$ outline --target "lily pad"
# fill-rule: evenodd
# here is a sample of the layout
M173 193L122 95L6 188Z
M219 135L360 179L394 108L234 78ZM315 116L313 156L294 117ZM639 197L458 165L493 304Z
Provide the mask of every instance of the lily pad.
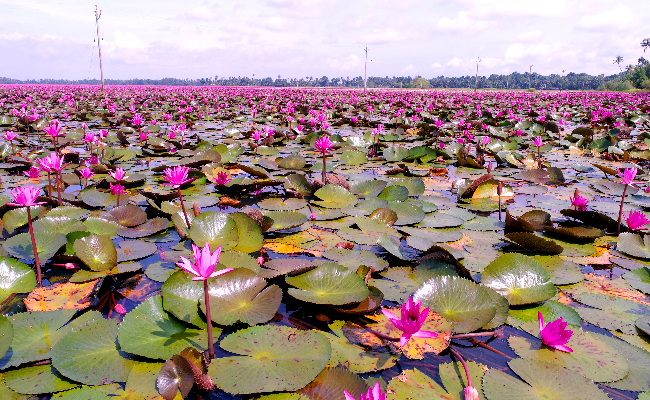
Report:
M305 331L283 326L268 325L253 327L233 333L222 340L219 344L223 350L240 355L217 358L211 362L208 373L219 388L229 393L240 394L281 391L293 391L303 388L315 378L325 367L331 357L331 347L327 338L319 333L312 331Z
M332 184L328 184L317 190L314 195L322 200L312 202L320 207L337 209L355 205L358 201L357 197L341 186Z
M414 301L421 301L422 305L431 309L445 318L454 322L454 332L463 333L471 332L489 323L496 314L496 305L487 291L479 285L466 279L455 276L441 276L425 282L422 286L413 296Z
M25 394L37 394L54 393L70 389L79 386L79 383L70 380L66 378L50 365L42 365L38 366L33 366L10 371L5 374L5 381L8 387L18 393Z
M289 294L303 301L319 304L344 305L362 301L366 299L369 293L368 289L362 278L354 272L344 267L334 263L325 263L319 267L308 272L295 276L285 278L286 282L296 288L288 288Z
M192 220L190 231L190 236L197 246L204 247L206 243L209 243L211 249L215 249L221 246L223 250L229 250L237 246L239 240L239 236L236 222L232 219L227 214L215 211L209 211L200 214Z
M49 232L35 232L34 234L39 258L41 264L45 264L46 260L50 259L57 253L59 249L67 243L66 237L63 233ZM30 233L21 233L5 240L2 244L4 248L11 256L29 261L34 260L34 255Z
M506 298L510 305L516 305L536 303L550 299L557 293L555 286L551 281L548 272L538 263L533 258L518 254L503 254L493 261L484 269L481 280L482 284L493 289Z
M6 299L13 293L27 293L36 287L36 275L32 268L25 264L17 260L7 257L0 257L0 302L2 302Z
M617 247L619 251L635 257L646 259L650 259L650 236L648 235L642 236L638 234L631 233L622 233L618 236Z
M91 235L76 240L73 246L75 253L84 264L94 271L108 271L117 265L117 250L111 238L107 236Z
M165 218L153 218L145 223L138 226L132 228L128 227L123 227L118 231L118 235L128 238L139 238L149 236L161 231L167 229L170 221Z

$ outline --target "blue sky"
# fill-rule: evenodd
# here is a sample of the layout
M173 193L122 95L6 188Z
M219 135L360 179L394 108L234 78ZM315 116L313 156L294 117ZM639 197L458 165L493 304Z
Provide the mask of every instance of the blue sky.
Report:
M525 72L533 64L533 71L543 74L570 72L604 73L608 75L619 71L613 60L618 54L624 57L623 65L634 64L643 53L639 44L643 38L650 37L650 9L646 1L562 0L337 0L182 1L102 0L0 0L0 76L22 79L42 78L79 79L99 77L94 12L96 3L102 11L100 28L105 78L192 78L224 76L284 77L363 76L364 46L369 47L368 75L373 76L456 76L474 74L477 56L481 58L478 74Z

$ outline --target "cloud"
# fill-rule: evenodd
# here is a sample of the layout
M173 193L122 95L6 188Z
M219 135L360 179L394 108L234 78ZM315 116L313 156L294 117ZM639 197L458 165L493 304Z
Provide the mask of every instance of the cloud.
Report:
M416 70L414 66L411 64L407 66L400 72L405 73L410 73L415 71Z
M362 37L362 42L369 44L383 44L393 42L398 42L407 39L409 35L403 32L398 31L393 28L383 28L381 29L376 29L371 33L367 34Z
M346 70L357 69L363 66L364 61L356 55L352 54L345 57L336 58L332 58L328 57L327 62L330 68L337 70Z
M435 69L441 69L442 67L442 65L440 63L436 62L432 64L431 63L431 67Z
M580 19L577 26L590 29L595 28L616 27L620 27L622 24L627 25L634 25L638 19L637 15L634 15L628 7L619 3L614 9L601 12L597 14L585 16Z
M123 33L119 30L114 32L115 43L118 47L131 48L143 48L147 46L145 44L142 40L138 39L136 35L131 33Z
M486 29L497 24L495 21L491 21L485 20L481 21L477 21L469 17L467 12L463 11L460 11L457 18L452 19L444 17L439 20L437 24L437 29L441 31L468 31L472 32Z
M196 20L202 20L209 21L216 20L219 16L219 15L207 7L201 6L192 9L183 14L178 17L179 19Z

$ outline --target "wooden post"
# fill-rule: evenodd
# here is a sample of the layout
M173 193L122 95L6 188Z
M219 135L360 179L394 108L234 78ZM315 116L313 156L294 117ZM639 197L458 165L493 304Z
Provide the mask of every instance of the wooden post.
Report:
M104 88L104 84L103 67L101 51L101 38L99 32L99 28L98 21L101 16L101 10L97 11L97 4L96 7L95 13L96 21L97 35L99 54L100 67L101 81L101 89L103 92Z

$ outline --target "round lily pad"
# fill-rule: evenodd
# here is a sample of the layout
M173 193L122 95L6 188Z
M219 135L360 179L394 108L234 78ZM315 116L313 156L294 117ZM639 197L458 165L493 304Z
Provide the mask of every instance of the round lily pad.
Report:
M273 211L288 211L297 210L306 207L307 203L304 199L290 198L285 199L277 198L271 198L260 201L257 205L262 209Z
M409 194L409 190L405 187L401 185L396 184L392 185L387 185L382 191L377 197L389 201L404 201L408 199Z
M50 365L41 365L39 366L32 366L10 371L5 374L5 382L8 387L18 393L25 394L37 394L54 393L70 389L80 385L78 383L70 380L63 376L55 369Z
M311 383L297 392L313 400L337 399L345 391L353 395L355 399L359 397L359 394L366 394L369 385L360 377L353 372L343 368L325 368Z
M346 150L341 154L340 159L341 163L349 165L360 165L366 163L368 159L366 154L360 151L356 150Z
M43 264L57 253L59 249L67 243L66 235L55 232L34 232L35 239L39 258L39 261ZM30 233L23 233L7 238L2 244L4 248L11 256L30 261L34 260L34 255Z
M24 263L12 258L6 257L0 257L0 302L3 301L13 293L27 293L36 287L36 275L33 269Z
M207 325L205 321L205 317L199 313L199 308L198 304L199 300L204 294L203 282L198 281L194 281L190 278L194 277L181 269L176 268L175 270L164 283L161 288L164 309L169 312L182 321L190 323L204 329Z
M481 280L482 284L493 289L506 298L510 305L516 305L536 303L547 300L554 296L557 292L555 285L551 282L549 273L538 263L533 258L518 254L503 254L493 261L484 269Z
M496 304L486 290L478 284L456 276L441 276L427 280L413 296L414 301L421 301L423 307L428 307L445 318L454 322L454 331L460 333L471 332L489 323L496 314Z
M236 222L232 219L227 214L215 211L209 211L200 214L192 220L190 231L190 236L197 246L204 247L206 243L209 243L211 249L215 249L221 245L223 250L228 250L233 248L238 244L239 236Z
M81 221L65 216L46 216L33 222L33 228L35 232L54 232L66 234L77 231L86 231L87 229L85 225Z
M350 191L355 194L366 197L371 196L376 196L387 186L387 182L382 180L368 180L357 183L351 186Z
M98 235L115 236L118 232L121 227L117 222L105 219L100 217L90 216L83 222L89 232Z
M76 256L93 271L108 271L117 265L117 250L111 238L107 236L92 235L77 239L73 246Z
M154 218L138 226L134 227L123 227L119 229L118 234L123 237L130 238L139 238L143 237L150 236L167 228L169 224L169 220L165 218Z
M123 351L154 359L166 359L188 347L195 347L201 350L207 349L207 331L194 329L164 311L162 305L162 297L158 295L149 298L140 304L126 315L119 328L118 340ZM219 331L214 334L218 337Z
M335 263L326 263L317 268L302 274L285 278L286 282L296 288L288 288L289 294L303 301L319 304L344 305L363 301L367 298L369 291L364 281L357 273Z
M449 215L443 214L439 212L435 212L425 216L423 220L418 224L419 227L428 228L438 228L457 227L462 225L466 222L462 219Z
M634 288L647 294L650 294L650 269L647 267L644 267L625 273L622 277Z
M266 325L253 327L233 333L222 340L219 344L223 350L239 355L217 358L211 362L208 372L216 386L229 393L242 394L281 391L293 391L303 388L315 378L325 367L331 357L331 347L327 338L318 332L301 330L284 326Z
M642 236L638 234L630 233L621 233L618 237L617 246L618 250L631 256L646 259L650 259L650 235L646 235Z
M115 208L111 209L108 213L104 214L106 219L110 219L116 222L120 225L126 227L131 227L139 225L145 222L147 218L146 212L141 208L135 205L131 204L126 204Z
M266 281L254 272L244 268L240 268L209 281L209 297L212 321L220 325L233 325L239 322L251 325L262 324L273 318L280 305L282 298L282 289L276 285L266 286ZM201 308L205 313L205 301L203 295L200 299Z
M265 232L272 232L294 228L299 226L303 224L308 221L308 217L299 212L295 211L269 211L264 214L264 216L270 218L272 225Z
M312 202L320 207L337 209L355 205L358 201L357 197L341 186L333 184L328 184L317 190L314 195L322 200Z

